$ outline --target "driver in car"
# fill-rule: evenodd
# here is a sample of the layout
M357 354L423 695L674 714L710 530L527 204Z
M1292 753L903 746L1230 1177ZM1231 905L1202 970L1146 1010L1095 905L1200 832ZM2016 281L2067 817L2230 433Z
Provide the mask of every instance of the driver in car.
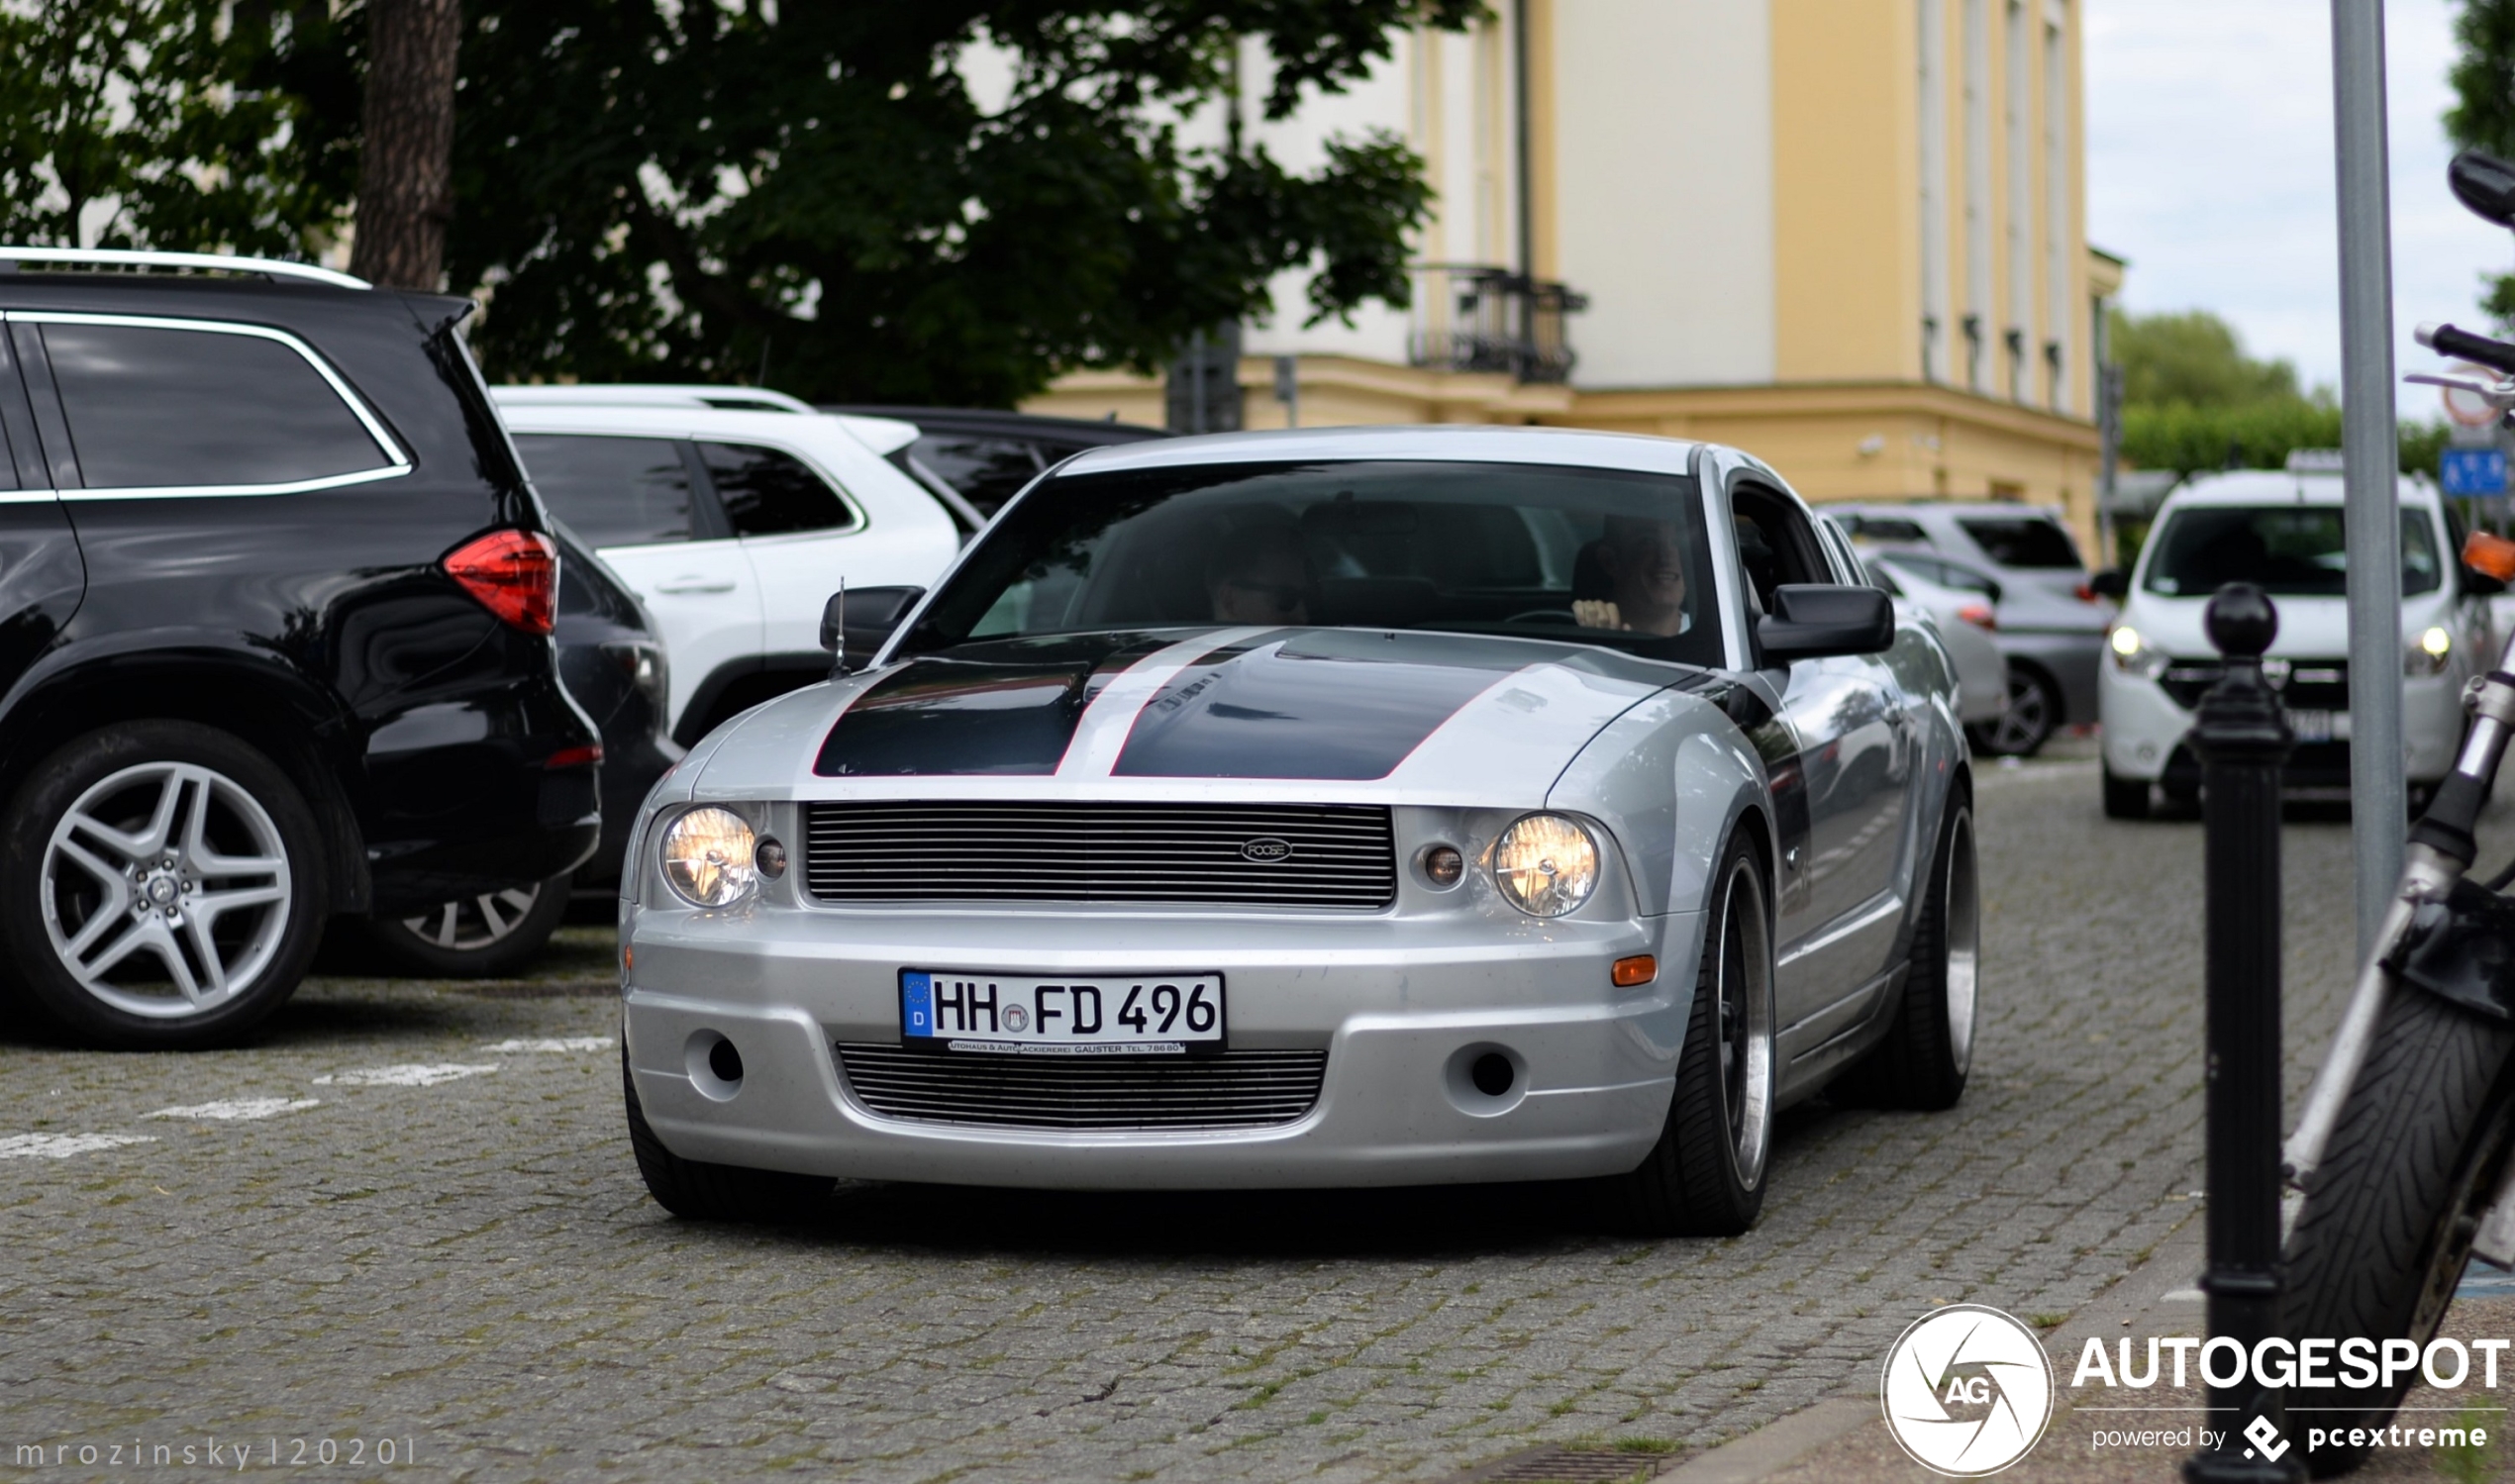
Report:
M1299 532L1288 526L1263 526L1232 535L1206 566L1206 585L1215 622L1238 625L1307 625L1307 598L1310 576L1306 552Z
M1690 627L1691 617L1686 610L1686 562L1674 521L1608 515L1603 536L1592 549L1610 587L1610 599L1576 599L1572 606L1576 620L1582 628L1623 631L1666 637L1682 634Z

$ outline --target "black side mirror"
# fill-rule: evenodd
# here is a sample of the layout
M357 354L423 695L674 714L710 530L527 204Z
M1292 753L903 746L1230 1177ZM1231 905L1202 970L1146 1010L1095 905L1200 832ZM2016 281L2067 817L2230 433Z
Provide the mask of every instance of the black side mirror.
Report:
M1799 659L1880 652L1892 646L1894 636L1893 603L1885 592L1873 587L1824 584L1784 584L1773 589L1772 611L1759 620L1757 634L1764 664L1785 664Z
M821 628L821 645L834 653L834 676L864 667L905 616L925 594L925 588L909 586L890 586L843 590L826 601Z
M2475 570L2466 566L2461 569L2461 591L2465 596L2486 598L2501 595L2508 591L2508 585L2506 581L2491 574Z
M2456 197L2477 215L2497 225L2515 227L2515 165L2473 148L2460 152L2449 165L2449 185Z
M2127 599L2129 588L2128 573L2119 567L2101 569L2093 574L2087 584L2089 591L2096 595L2119 603Z

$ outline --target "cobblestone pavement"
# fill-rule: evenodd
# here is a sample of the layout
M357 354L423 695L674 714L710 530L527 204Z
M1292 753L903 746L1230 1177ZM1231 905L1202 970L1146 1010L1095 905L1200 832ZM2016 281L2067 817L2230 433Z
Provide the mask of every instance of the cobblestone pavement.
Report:
M645 1198L622 1132L607 933L572 929L538 980L477 988L341 977L313 981L252 1049L181 1056L110 1056L0 1042L0 1471L38 1445L66 1475L124 1446L223 1447L222 1470L320 1458L319 1438L415 1477L735 1477L794 1470L864 1480L1427 1479L1539 1442L1581 1438L1699 1448L1836 1392L1867 1388L1893 1335L1933 1304L1974 1299L2053 1323L2112 1282L2197 1210L2199 1139L2199 829L2189 822L2129 826L2101 820L2091 763L1984 769L1979 791L1988 989L1972 1087L1960 1111L1930 1117L1812 1106L1787 1117L1761 1227L1742 1239L1654 1241L1599 1235L1581 1205L1547 1187L1350 1194L1057 1196L874 1185L842 1188L814 1229L761 1232L678 1224ZM2346 822L2293 821L2286 838L2291 1047L2317 1048L2346 985L2351 934Z

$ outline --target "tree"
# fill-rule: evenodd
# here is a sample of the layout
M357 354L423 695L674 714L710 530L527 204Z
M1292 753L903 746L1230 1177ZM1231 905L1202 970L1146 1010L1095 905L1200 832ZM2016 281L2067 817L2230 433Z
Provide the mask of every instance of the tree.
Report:
M369 46L362 114L362 144L352 271L375 282L434 291L442 275L447 228L454 213L451 174L461 18L460 0L369 0L365 8Z
M929 0L912 5L666 4L659 0L479 0L464 42L451 264L454 282L494 284L494 301L475 339L497 374L726 380L759 376L810 398L1008 405L1071 366L1156 365L1191 331L1262 312L1274 274L1310 267L1310 321L1349 314L1366 299L1405 303L1407 241L1430 201L1417 158L1384 134L1333 142L1319 170L1298 174L1233 131L1220 147L1188 144L1182 122L1203 108L1285 118L1306 96L1343 90L1391 53L1392 30L1417 21L1459 28L1480 11L1474 0ZM1258 96L1243 96L1240 39L1262 38L1272 65Z
M2109 344L2124 372L2124 399L2128 405L2183 405L2199 408L2241 407L2261 403L2301 401L2293 366L2284 360L2259 361L2246 355L2234 328L2207 310L2140 316L2115 311L2109 326Z
M40 0L0 9L0 240L50 246L147 246L303 255L311 252L338 223L346 193L347 141L327 119L326 102L337 103L339 59L353 43L354 21L336 22L320 0L282 11L263 0ZM311 70L292 59L302 53L326 59Z

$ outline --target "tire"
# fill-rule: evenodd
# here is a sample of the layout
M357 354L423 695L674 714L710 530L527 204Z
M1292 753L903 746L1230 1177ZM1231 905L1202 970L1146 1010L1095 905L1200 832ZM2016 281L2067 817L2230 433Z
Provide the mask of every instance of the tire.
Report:
M2515 1029L2479 1019L2422 991L2397 987L2387 1003L2361 1078L2351 1091L2285 1246L2284 1332L2291 1339L2409 1338L2424 1347L2438 1327L2468 1258L2473 1226L2505 1154L2508 1120L2501 1089ZM2290 1388L2289 1406L2332 1409L2338 1427L2385 1425L2416 1376L2415 1370L2389 1386ZM2328 1444L2307 1454L2310 1472L2318 1479L2347 1473L2364 1461L2366 1449Z
M684 1220L749 1224L793 1224L810 1218L836 1185L834 1179L683 1159L666 1148L646 1122L627 1063L624 1043L622 1071L627 1122L638 1169L652 1197L669 1213Z
M1961 792L1947 803L1923 892L1922 910L1914 930L1902 995L1885 1037L1847 1080L1851 1089L1875 1106L1933 1112L1955 1108L1966 1087L1978 1019L1979 975L1979 882L1969 798Z
M2118 777L2107 766L2102 773L2103 812L2107 818L2118 820L2146 820L2151 814L2151 784L2148 780Z
M298 986L320 939L327 909L320 832L301 793L268 757L230 734L187 722L153 721L114 725L72 740L37 764L0 819L0 856L33 869L0 889L0 947L37 1015L79 1042L111 1048L188 1049L234 1043L279 1007Z
M568 913L572 876L563 874L540 883L447 902L419 916L401 919L376 918L367 923L368 934L384 955L403 968L431 976L474 978L505 974L519 968L542 949Z
M1764 864L1751 842L1739 838L1720 856L1692 1002L1668 1113L1658 1140L1636 1169L1606 1182L1610 1209L1624 1227L1647 1236L1736 1236L1754 1227L1763 1200L1775 1114L1774 952Z
M1996 755L2031 756L2045 744L2059 725L2062 712L2061 698L2051 682L2034 670L2014 665L2008 671L2009 707L1997 721L1968 727L1967 732L1975 750Z

